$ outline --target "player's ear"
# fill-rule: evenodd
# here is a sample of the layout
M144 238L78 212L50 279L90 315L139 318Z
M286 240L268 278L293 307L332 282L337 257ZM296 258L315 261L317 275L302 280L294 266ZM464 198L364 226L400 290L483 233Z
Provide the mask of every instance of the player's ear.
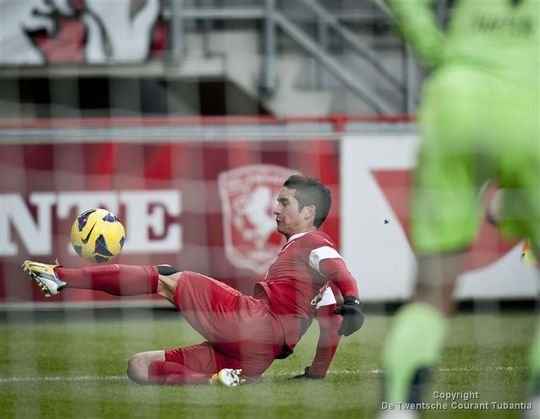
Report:
M316 208L314 205L304 206L304 218L307 219L311 218L312 216L314 219L316 212Z

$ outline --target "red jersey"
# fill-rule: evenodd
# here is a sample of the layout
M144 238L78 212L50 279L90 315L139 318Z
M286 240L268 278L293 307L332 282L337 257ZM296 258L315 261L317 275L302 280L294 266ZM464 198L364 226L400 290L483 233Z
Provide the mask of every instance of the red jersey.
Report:
M346 268L334 242L326 233L319 231L312 231L291 236L267 271L265 279L255 285L254 297L268 300L276 316L284 327L286 342L291 351L308 327L315 313L316 304L330 281L334 282L343 295L351 295L358 296L356 282Z

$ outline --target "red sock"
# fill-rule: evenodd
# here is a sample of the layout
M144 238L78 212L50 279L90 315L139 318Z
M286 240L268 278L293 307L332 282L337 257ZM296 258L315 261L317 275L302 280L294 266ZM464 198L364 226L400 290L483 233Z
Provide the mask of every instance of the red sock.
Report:
M122 296L128 296L144 294L153 294L157 292L158 278L158 272L155 266L135 266L112 264L79 269L69 269L57 266L54 270L61 280L66 282L68 288L72 288L98 290L106 292L110 294Z
M189 369L182 364L174 362L158 360L151 363L148 368L148 382L151 384L174 385L207 384L209 379L211 378L211 374L198 373Z

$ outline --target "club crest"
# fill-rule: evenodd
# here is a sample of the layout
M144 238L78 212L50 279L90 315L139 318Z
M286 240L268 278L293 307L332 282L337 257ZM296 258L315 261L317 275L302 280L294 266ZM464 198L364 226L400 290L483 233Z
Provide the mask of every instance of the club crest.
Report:
M250 269L258 274L264 274L283 244L283 240L280 234L276 232L276 224L272 211L276 203L276 196L283 183L288 177L296 172L284 167L272 165L259 164L240 167L220 174L218 180L219 189L222 205L225 253L230 263L237 267Z

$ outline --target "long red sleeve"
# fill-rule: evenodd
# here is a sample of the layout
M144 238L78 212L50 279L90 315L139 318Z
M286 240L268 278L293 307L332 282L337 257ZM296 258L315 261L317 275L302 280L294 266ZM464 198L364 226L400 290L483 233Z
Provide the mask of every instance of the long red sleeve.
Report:
M335 284L343 296L354 296L358 298L359 296L356 280L349 271L344 261L340 258L323 259L319 265L319 271L329 280Z
M315 356L311 364L309 371L311 375L321 376L325 376L337 349L340 339L338 332L342 322L342 317L333 313L333 311L336 307L336 304L333 304L321 307L317 311L316 318L319 324L320 333L316 350Z

